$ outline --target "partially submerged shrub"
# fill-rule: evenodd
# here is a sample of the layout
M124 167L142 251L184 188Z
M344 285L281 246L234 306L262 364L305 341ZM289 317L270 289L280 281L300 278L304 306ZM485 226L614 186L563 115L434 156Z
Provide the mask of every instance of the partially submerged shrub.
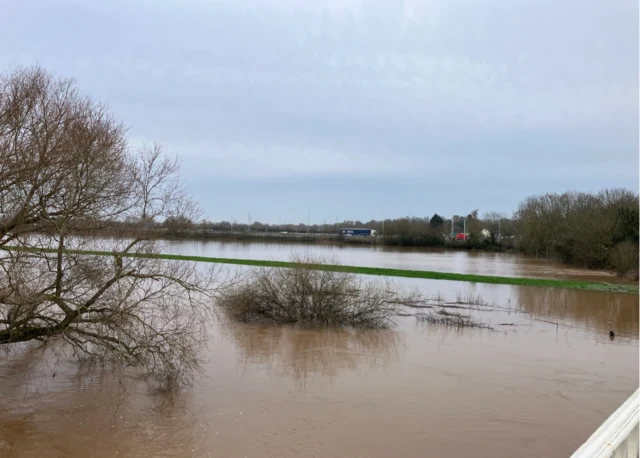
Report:
M264 321L276 323L298 323L314 327L337 326L347 326L365 328L383 328L392 325L399 303L410 300L410 296L403 295L387 280L369 280L349 273L325 271L317 269L317 264L336 264L325 259L308 256L295 258L292 260L300 265L296 268L261 268L250 271L246 279L234 287L227 290L220 296L218 302L234 320L245 322Z

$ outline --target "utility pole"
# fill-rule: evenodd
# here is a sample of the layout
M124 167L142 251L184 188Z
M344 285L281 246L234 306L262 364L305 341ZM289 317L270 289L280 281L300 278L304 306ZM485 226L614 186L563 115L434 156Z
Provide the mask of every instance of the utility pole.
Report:
M281 222L281 218L279 215L279 232L282 232Z
M466 242L467 237L466 232L466 217L463 217L463 227L464 239Z
M232 213L231 218L231 232L233 232L234 218Z
M310 232L310 211L308 214L308 225L307 223L308 229L308 235Z

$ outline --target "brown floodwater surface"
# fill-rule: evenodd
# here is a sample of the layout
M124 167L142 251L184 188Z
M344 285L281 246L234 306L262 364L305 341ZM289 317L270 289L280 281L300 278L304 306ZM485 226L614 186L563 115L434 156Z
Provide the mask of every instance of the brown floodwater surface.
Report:
M352 244L312 244L240 242L232 242L197 240L163 241L163 252L196 256L267 260L289 260L292 253L306 253L334 258L341 264L374 267L413 270L420 270L514 277L549 278L589 281L619 282L620 278L606 272L571 267L555 262L515 254L443 249L375 246Z
M579 291L408 279L397 279L399 284L449 299L480 295L489 305L473 313L492 329L460 329L424 325L412 317L397 317L397 326L389 330L305 329L299 327L213 323L202 377L191 387L173 396L154 392L129 371L83 366L61 356L43 355L28 344L0 357L0 457L286 457L568 457L638 386L638 296ZM617 336L611 341L608 330L614 330Z

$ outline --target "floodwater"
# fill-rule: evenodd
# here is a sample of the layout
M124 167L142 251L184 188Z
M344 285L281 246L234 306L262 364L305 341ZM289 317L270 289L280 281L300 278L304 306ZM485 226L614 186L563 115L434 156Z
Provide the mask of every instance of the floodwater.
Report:
M276 242L259 243L253 242L228 242L200 240L180 241L164 241L164 252L168 253L198 256L287 261L291 258L292 253L317 255L337 259L341 264L374 267L414 270L420 270L514 277L565 279L590 281L619 282L618 277L606 272L569 267L559 263L514 254L471 251L438 249L376 246L353 244L300 244Z
M424 325L412 317L398 317L397 326L389 330L303 329L298 327L212 323L203 377L194 386L173 397L150 392L149 387L121 371L82 367L65 359L46 358L17 352L0 356L0 457L286 457L568 457L638 386L638 297L631 295L398 278L400 285L453 299L480 295L489 305L474 314L493 329L458 329ZM450 254L400 253L357 248L337 251L341 260L361 265L395 261L387 267L438 269L475 273L483 264L483 256ZM561 274L558 265L527 267L514 258L486 255L487 273L509 276L534 271ZM172 245L175 252L213 256L242 257L238 248L199 248L201 244ZM276 245L271 253L250 250L267 250L264 244L245 249L247 258L286 259L289 254ZM564 272L565 278L573 278L574 269ZM617 334L612 341L608 334L611 329Z

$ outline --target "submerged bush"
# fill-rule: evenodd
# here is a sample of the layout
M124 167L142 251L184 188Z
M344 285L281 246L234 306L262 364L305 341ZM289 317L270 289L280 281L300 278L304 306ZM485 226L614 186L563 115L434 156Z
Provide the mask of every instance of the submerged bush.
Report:
M397 311L398 304L411 298L398 292L388 280L370 280L348 273L319 270L312 267L321 264L329 264L326 259L306 256L294 258L299 267L291 269L275 268L261 268L250 271L245 279L234 287L227 290L219 297L218 302L234 320L245 322L263 321L277 323L297 323L315 327L338 326L347 326L363 328L384 328L394 324L393 319Z

